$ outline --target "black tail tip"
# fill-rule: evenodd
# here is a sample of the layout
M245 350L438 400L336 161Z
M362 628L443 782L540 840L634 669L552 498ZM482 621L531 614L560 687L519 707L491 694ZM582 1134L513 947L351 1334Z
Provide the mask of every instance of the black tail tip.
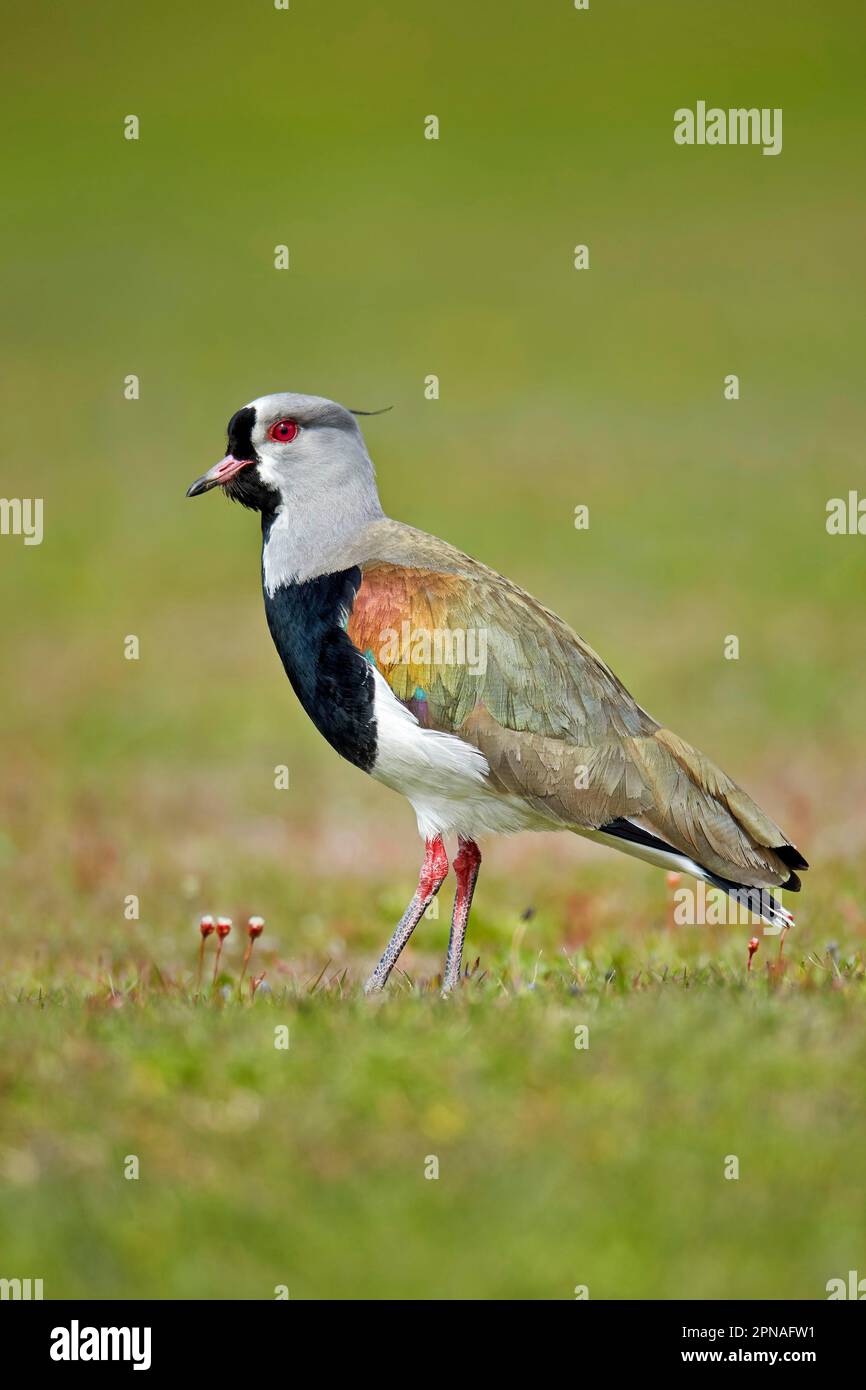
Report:
M772 847L773 851L782 861L785 865L793 870L802 869L808 869L809 866L807 861L793 845L787 844Z

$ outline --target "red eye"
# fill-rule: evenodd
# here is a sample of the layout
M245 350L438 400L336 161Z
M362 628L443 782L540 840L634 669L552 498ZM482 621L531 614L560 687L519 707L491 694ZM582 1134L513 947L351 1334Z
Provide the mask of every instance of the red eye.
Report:
M296 436L298 432L298 426L295 420L285 418L274 423L268 430L268 437L272 440L279 443L284 443L291 442Z

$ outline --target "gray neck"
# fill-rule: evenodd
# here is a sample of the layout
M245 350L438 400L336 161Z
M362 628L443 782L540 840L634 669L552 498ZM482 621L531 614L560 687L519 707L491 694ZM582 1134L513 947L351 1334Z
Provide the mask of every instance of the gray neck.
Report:
M384 515L373 481L369 487L351 489L335 498L322 492L314 498L284 497L273 516L264 518L262 560L264 589L271 597L281 585L300 582L345 568L340 556L363 528Z

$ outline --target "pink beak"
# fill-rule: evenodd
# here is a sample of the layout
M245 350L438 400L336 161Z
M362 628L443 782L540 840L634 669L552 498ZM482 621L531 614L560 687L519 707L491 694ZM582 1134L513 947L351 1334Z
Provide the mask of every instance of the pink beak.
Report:
M189 487L186 494L189 497L197 496L219 485L223 485L245 468L253 466L253 460L237 460L232 455L228 455L216 464Z

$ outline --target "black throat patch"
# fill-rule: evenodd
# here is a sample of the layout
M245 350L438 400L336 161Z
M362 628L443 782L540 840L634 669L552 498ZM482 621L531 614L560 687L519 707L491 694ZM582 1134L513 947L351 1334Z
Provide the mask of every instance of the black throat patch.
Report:
M361 571L356 567L345 571L279 587L273 595L264 594L266 615L271 634L294 691L311 720L335 750L358 767L369 772L376 762L377 742L374 708L374 676L369 664L348 636L344 626L361 582Z

